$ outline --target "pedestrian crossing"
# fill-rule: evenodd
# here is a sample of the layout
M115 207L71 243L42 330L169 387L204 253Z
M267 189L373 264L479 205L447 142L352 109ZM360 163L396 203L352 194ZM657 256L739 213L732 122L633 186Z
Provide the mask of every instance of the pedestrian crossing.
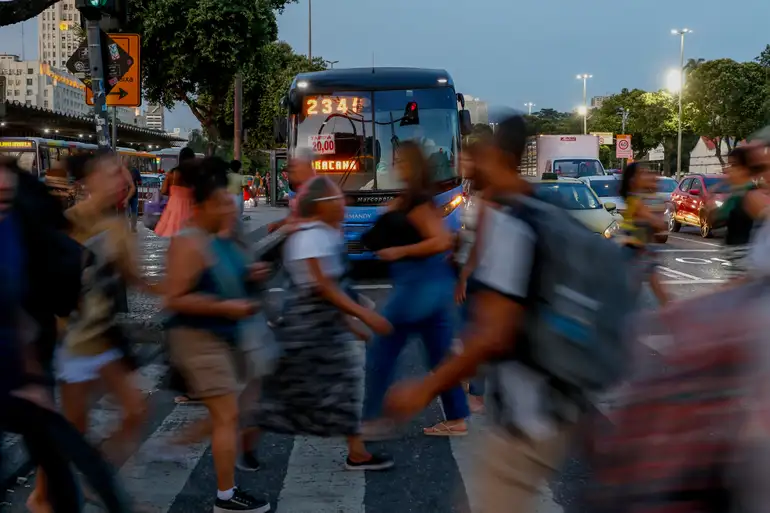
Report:
M473 513L466 487L473 475L472 459L477 442L484 429L484 417L471 419L471 434L467 437L449 439L423 436L420 429L441 419L440 405L434 404L424 414L404 428L403 438L372 444L372 450L385 451L395 458L397 466L388 472L354 472L343 469L347 449L345 440L265 434L260 444L259 457L262 468L256 473L237 472L238 485L250 492L269 496L274 511L285 513L382 513L396 511L408 513ZM136 513L208 513L212 511L216 486L214 469L208 442L191 445L185 449L184 457L173 461L154 461L152 451L190 424L206 417L206 410L200 405L174 403L174 393L163 388L169 367L161 363L149 363L137 371L137 384L148 397L150 417L141 446L120 469L121 481L134 500ZM90 422L92 442L99 445L120 421L118 407L105 397L97 402ZM26 513L25 503L32 489L34 475L25 480L20 480L8 495L6 504L0 510L4 513ZM562 513L563 509L552 500L550 490L545 487L538 503L537 513ZM417 349L413 346L406 354L406 373L423 372ZM3 455L23 451L23 442L16 437L8 437L3 443ZM90 504L85 511L93 513L101 510Z

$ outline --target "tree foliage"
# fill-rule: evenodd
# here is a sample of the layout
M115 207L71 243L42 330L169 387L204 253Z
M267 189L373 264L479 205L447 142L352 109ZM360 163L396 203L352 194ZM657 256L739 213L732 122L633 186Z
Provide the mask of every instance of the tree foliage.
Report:
M0 27L11 25L25 21L35 17L43 11L60 0L8 0L0 2Z
M721 147L724 140L728 150L765 124L768 119L768 91L765 85L766 72L758 62L739 63L730 59L718 59L704 63L691 73L685 91L685 99L692 107L694 132L714 140L717 157L722 161Z
M770 68L770 44L768 44L758 57L754 60L758 63L764 68Z
M227 135L227 100L230 96L236 74L250 67L258 69L265 66L264 48L277 38L276 10L283 8L290 0L132 0L129 26L125 29L142 35L143 79L144 96L150 101L171 108L176 101L186 104L201 123L210 138L216 139Z

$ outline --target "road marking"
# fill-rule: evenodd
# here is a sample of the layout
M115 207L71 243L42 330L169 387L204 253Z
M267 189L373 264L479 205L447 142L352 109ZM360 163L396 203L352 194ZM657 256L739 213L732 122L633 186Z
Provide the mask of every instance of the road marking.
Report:
M717 284L726 283L728 280L720 279L700 279L696 280L680 280L662 281L661 283L664 285L694 285Z
M293 513L337 513L342 512L365 513L366 471L349 471L344 468L344 462L347 455L347 444L342 438L322 438L299 436L295 438L288 466L278 501L281 511Z
M695 281L701 280L701 278L679 271L663 266L657 267L666 274L673 275L677 277L689 279Z
M658 253L692 252L695 253L717 253L721 251L716 249L657 249L653 252Z
M167 445L190 425L208 418L208 411L203 408L198 408L187 405L178 405L164 420L158 428L144 443L137 453L132 456L120 470L120 477L129 496L133 497L136 510L145 513L167 513L183 489L209 445L209 439L185 447L183 457L176 461L149 461L153 458L148 452L157 451L160 446Z
M706 245L714 247L721 247L721 245L719 244L712 243L694 240L692 239L669 235L669 238L674 238L672 239L680 240L693 243L698 244Z

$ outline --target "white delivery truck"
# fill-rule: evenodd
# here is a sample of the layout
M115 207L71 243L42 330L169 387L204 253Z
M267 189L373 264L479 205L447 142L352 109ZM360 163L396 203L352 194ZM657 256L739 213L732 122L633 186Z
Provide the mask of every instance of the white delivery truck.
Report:
M593 135L538 135L528 141L522 161L521 168L521 173L528 176L541 177L545 173L553 173L559 176L575 178L590 176L601 176L607 174L599 159L599 136Z

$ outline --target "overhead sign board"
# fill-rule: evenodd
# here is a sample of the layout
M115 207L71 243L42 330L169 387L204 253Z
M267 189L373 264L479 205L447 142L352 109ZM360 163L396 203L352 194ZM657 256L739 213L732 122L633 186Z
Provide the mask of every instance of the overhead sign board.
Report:
M119 73L119 78L115 79L107 95L106 106L119 107L138 107L142 105L141 88L141 51L140 46L141 42L139 34L109 34L110 38L117 47L108 50L114 63L113 70ZM87 105L93 105L93 92L88 83L85 89ZM125 53L126 59L122 58Z
M600 145L612 145L614 141L614 134L611 132L591 132L591 135L598 136Z
M616 135L616 158L633 158L633 151L631 143L631 135Z

